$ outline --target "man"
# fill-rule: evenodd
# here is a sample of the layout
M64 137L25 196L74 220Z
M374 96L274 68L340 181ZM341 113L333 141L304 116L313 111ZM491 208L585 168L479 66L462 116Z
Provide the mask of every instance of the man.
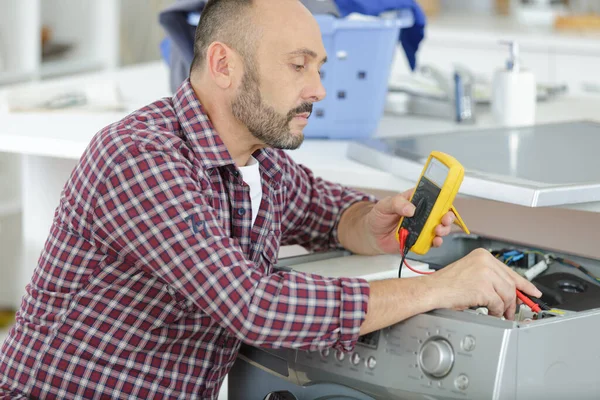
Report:
M215 399L242 341L257 346L314 349L329 346L351 351L359 336L429 310L444 307L462 309L476 305L487 306L493 315L514 316L516 287L534 296L541 293L482 249L430 276L374 282L347 278L333 279L312 275L272 271L280 244L301 244L313 250L342 246L359 254L398 253L394 230L401 215L410 217L415 210L403 194L379 201L314 177L309 170L294 163L283 150L300 146L313 103L325 97L318 71L326 57L317 23L298 0L212 0L205 9L196 36L196 55L189 79L172 98L161 99L101 131L90 144L64 188L51 231L10 335L2 346L0 360L0 392L4 398L192 398ZM436 231L439 236L447 235L453 216L447 215ZM437 236L433 244L439 246L443 240Z

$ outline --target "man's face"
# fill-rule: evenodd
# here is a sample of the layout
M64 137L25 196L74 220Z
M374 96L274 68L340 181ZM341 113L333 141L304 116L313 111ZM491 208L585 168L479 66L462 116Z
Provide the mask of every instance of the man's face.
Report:
M251 134L267 146L280 149L296 149L302 144L303 140L302 128L306 125L308 118L312 112L312 102L304 102L299 106L292 109L285 113L281 113L264 101L261 94L257 71L253 68L246 68L237 96L232 103L232 114L247 127ZM298 132L292 132L292 129L299 129Z
M304 140L303 130L312 112L312 104L323 99L326 94L320 79L320 69L326 58L318 25L312 16L297 2L283 1L280 5L292 9L280 10L278 17L270 20L268 15L262 14L264 27L260 42L251 58L244 60L244 74L231 106L234 117L244 124L253 135L267 146L282 149L297 149ZM270 9L266 14L276 10Z

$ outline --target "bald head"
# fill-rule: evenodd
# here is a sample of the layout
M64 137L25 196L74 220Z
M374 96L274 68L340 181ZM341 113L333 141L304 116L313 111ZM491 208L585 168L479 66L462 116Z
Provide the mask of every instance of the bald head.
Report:
M239 53L247 63L253 64L255 52L265 32L270 36L284 34L283 30L287 31L289 37L294 32L299 32L295 27L302 28L300 32L306 29L308 23L312 29L318 26L311 14L299 0L209 0L201 13L201 18L195 35L194 56L190 72L201 70L205 64L207 50L211 43L216 42L224 43Z

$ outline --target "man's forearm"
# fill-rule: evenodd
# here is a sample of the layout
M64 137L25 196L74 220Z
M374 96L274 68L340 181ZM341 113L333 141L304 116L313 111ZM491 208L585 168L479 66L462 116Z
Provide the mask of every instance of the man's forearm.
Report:
M425 276L403 279L389 279L370 282L370 291L368 309L365 319L360 328L360 336L394 324L418 314L424 313L439 307L438 300L438 293L435 292L430 282L431 277Z
M338 226L338 239L344 248L356 254L371 255L382 254L373 241L373 238L367 233L366 216L376 203L370 202L358 202L350 207L343 213Z
M407 279L390 279L370 282L370 290L367 314L360 329L361 335L386 327L416 315L429 311L438 307L439 297L432 287L431 277L424 276ZM341 244L347 249L354 253L366 255L373 255L382 253L374 242L372 236L368 232L366 216L376 204L369 202L358 202L346 210L342 216L338 228L338 237Z

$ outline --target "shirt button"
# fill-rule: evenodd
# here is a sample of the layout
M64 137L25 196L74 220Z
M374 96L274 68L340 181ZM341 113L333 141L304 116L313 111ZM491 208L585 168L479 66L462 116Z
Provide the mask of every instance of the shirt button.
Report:
M238 208L238 215L243 216L245 214L246 210L244 208L240 208L239 210Z
M239 176L239 171L235 170L234 169L233 174L236 178L237 177Z

